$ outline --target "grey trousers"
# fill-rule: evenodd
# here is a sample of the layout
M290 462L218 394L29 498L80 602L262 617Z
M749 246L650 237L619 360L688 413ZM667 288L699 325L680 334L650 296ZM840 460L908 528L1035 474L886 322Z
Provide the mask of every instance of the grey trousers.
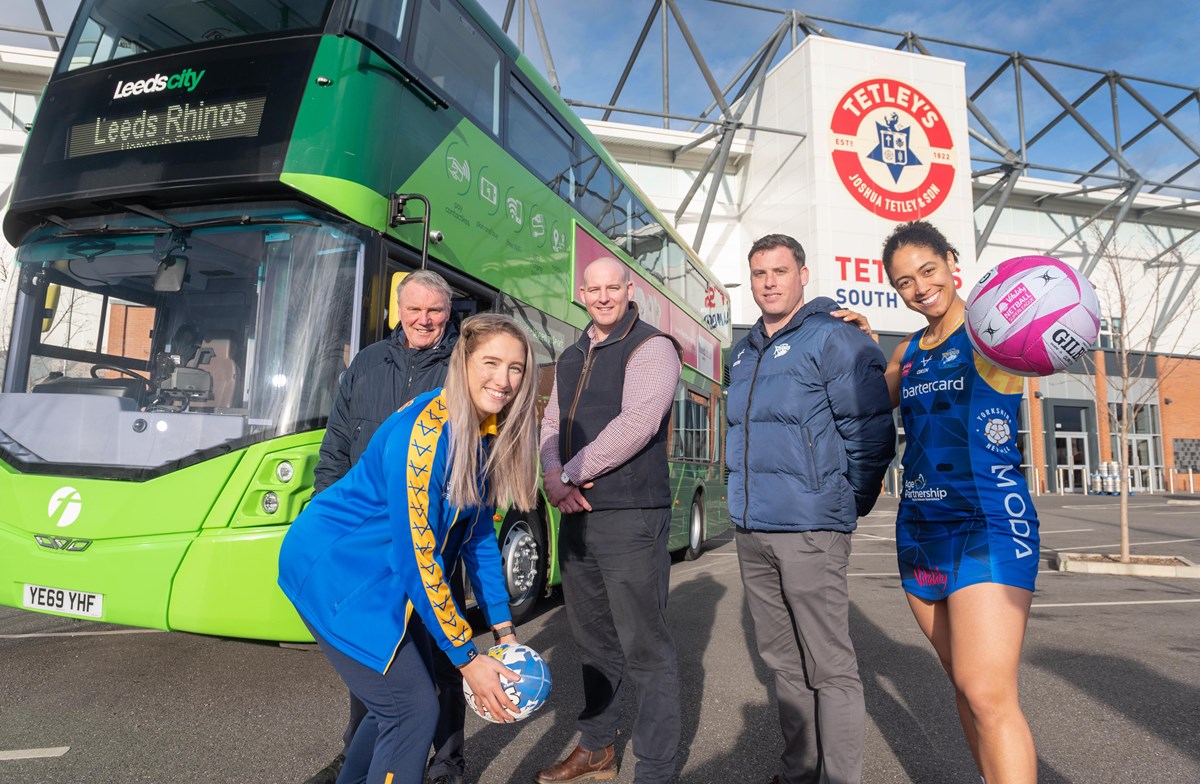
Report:
M759 654L775 676L783 744L781 784L857 784L861 783L865 717L864 696L848 624L849 599L846 573L851 546L849 534L827 531L788 533L753 532L738 528L735 538L747 604L753 619Z
M670 520L670 508L609 510L566 515L560 525L560 562L567 618L581 657L585 704L578 721L583 749L594 751L615 743L621 710L619 689L626 676L634 685L638 711L632 729L632 748L637 760L634 777L635 784L664 784L674 778L681 729L680 704L676 650L666 621L670 561L667 548Z

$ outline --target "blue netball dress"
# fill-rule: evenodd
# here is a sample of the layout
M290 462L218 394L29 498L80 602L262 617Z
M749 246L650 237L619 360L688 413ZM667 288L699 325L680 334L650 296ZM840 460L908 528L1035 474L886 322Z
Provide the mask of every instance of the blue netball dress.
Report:
M924 331L913 336L902 360L900 404L906 438L902 495L897 520L897 545L899 566L905 592L936 601L965 586L984 582L1000 583L1033 590L1039 562L1038 520L1020 465L1021 457L1017 445L1022 379L994 366L975 352L961 324L941 344L925 346Z

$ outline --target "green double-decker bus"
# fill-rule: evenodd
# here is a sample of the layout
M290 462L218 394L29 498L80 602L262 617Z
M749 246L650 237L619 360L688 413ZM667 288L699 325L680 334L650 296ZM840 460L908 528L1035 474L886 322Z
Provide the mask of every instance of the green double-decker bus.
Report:
M84 0L38 108L2 228L17 250L18 286L0 408L0 605L135 626L270 640L306 640L308 635L275 583L278 544L310 495L317 452L340 375L358 349L386 336L395 322L394 287L403 275L424 265L451 282L456 313L498 310L518 317L535 339L542 401L549 395L555 359L588 321L576 294L583 265L603 254L630 264L642 314L683 344L686 364L674 405L671 452L676 499L671 548L694 558L705 539L727 526L722 477L722 345L728 345L729 309L725 291L483 10L465 0ZM557 512L545 506L496 514L515 615L523 617L556 581Z

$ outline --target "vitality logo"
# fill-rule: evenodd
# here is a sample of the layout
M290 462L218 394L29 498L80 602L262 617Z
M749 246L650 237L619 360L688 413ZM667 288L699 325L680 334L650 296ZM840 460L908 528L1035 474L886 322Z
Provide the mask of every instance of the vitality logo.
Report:
M114 100L136 95L155 93L170 90L185 89L188 93L195 90L206 72L204 69L198 72L188 68L178 73L170 76L159 74L143 80L127 81L118 81L113 96Z

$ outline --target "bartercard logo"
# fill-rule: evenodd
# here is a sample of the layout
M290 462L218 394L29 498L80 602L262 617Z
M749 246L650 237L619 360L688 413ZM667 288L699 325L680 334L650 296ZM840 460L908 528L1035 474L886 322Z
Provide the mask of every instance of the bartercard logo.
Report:
M55 523L57 527L67 527L77 520L82 510L82 500L80 494L74 487L64 486L56 491L50 498L47 512L49 519Z
M181 89L191 92L197 88L206 71L202 70L198 72L188 68L178 73L170 76L160 74L141 80L123 81L119 80L113 94L113 99L117 100L132 96Z
M960 377L955 379L942 379L926 382L915 383L901 387L901 397L906 399L938 392L964 391L964 379Z

